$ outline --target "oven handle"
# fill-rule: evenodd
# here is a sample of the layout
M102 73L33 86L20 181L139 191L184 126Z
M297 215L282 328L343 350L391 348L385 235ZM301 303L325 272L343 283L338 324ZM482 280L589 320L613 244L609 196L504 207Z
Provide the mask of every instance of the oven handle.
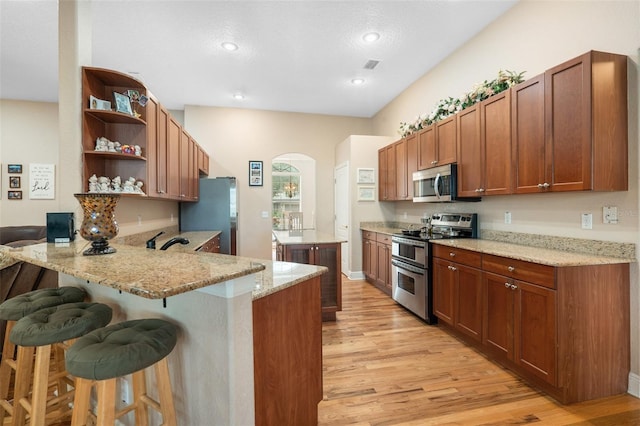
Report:
M392 265L412 272L417 274L424 275L425 271L424 269L414 266L396 259L392 259L391 261Z

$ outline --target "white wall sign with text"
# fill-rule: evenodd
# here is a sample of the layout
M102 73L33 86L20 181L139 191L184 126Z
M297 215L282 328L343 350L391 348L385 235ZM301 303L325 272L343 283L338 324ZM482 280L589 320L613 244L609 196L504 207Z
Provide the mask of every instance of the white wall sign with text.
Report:
M55 199L55 164L29 164L29 199Z

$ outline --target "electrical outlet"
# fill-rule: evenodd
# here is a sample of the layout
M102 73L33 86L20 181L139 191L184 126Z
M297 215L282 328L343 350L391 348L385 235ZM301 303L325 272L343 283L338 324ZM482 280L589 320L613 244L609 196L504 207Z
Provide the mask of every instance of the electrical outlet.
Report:
M269 215L268 211L262 211L261 213L261 217L266 219L270 216Z
M603 206L603 223L608 224L617 224L618 222L618 211L616 206Z
M139 215L137 217L138 222L138 226L141 226L142 224L142 217L143 216Z
M507 224L511 224L512 222L512 217L511 212L508 211L504 213L504 223Z
M581 220L582 225L582 229L592 229L593 221L593 217L592 213L583 213L582 216L582 222Z

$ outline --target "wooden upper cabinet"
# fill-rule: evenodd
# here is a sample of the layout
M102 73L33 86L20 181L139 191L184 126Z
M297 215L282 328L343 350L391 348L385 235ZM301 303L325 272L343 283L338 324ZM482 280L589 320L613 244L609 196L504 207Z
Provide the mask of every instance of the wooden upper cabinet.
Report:
M414 134L407 136L405 140L406 148L406 171L407 175L406 179L407 183L407 194L406 199L411 200L413 199L414 190L413 183L413 173L418 170L418 136L414 132Z
M418 136L418 167L420 171L428 168L433 167L437 164L436 143L436 139L435 124L419 131Z
M379 201L391 201L396 200L396 146L397 142L382 148L378 151L379 175Z
M168 128L167 151L167 193L170 198L179 200L181 195L180 164L181 144L181 129L179 124L171 117L169 117Z
M545 135L546 145L545 160L547 181L552 191L596 190L601 191L628 190L627 169L628 130L627 105L627 56L592 51L557 66L545 72Z
M454 115L438 122L435 124L436 130L437 154L437 162L436 166L454 163L456 162L457 151L456 147L457 139L456 116Z
M158 124L158 111L159 105L156 99L150 96L145 107L147 113L147 161L147 173L145 185L143 189L148 196L157 196L157 164L154 160L157 156Z
M484 178L483 155L483 150L481 146L481 142L479 105L477 104L462 111L457 116L458 124L458 151L457 158L458 170L457 174L458 182L458 196L463 197L475 197L479 195L479 190L483 185Z
M512 145L511 122L511 90L507 90L480 103L481 136L483 176L480 195L505 195L513 192L512 168L512 158L511 153Z
M387 166L387 152L386 148L382 148L378 150L378 178L379 186L378 188L379 192L378 197L379 201L388 201L387 190L388 171Z
M164 198L168 196L168 139L170 115L168 111L161 104L157 109L157 130L156 149L155 166L156 174L154 196Z
M207 176L209 175L209 160L210 162L209 155L197 144L197 162L199 174Z
M545 170L544 99L544 73L511 88L512 90L512 100L511 107L513 148L512 153L512 163L514 167L514 193L526 193L539 192L544 188L537 186L542 184L546 181Z
M395 189L396 200L404 200L408 199L407 163L407 159L406 140L402 140L397 142L393 145L395 153L395 164L393 171L395 174Z

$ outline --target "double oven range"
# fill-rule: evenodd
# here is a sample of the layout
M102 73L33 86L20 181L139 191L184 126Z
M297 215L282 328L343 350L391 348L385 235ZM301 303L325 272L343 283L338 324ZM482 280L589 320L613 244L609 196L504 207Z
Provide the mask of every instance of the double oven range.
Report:
M432 263L431 246L430 241L437 239L454 238L478 238L477 214L455 213L438 213L431 216L429 226L419 231L408 232L392 235L392 256L391 260L392 276L392 296L395 301L411 311L430 324L434 324L437 320L433 312L432 294L433 290L431 267Z

